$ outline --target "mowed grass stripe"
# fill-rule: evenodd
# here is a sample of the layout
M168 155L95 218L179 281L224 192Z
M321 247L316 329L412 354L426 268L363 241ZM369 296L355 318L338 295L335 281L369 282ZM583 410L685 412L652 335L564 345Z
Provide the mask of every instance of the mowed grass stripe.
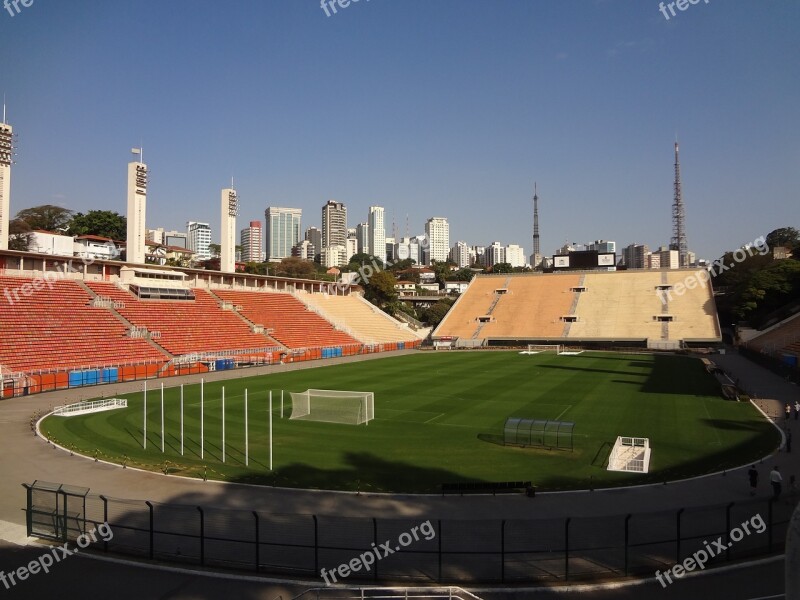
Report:
M152 469L202 476L207 468L210 477L270 485L354 490L434 492L442 482L530 480L542 489L583 488L592 478L594 485L620 485L683 477L748 462L767 454L778 442L777 433L749 404L723 401L714 380L697 360L689 357L585 353L578 356L532 355L498 351L482 352L425 353L205 384L205 459L200 459L199 385L184 386L186 453L180 457L180 388L165 389L166 449L160 453L160 389L151 381L148 393L148 446L142 449L142 393L130 394L128 409L67 418L50 417L43 425L44 432L58 442L86 454ZM291 392L310 388L374 391L377 418L366 427L291 420ZM507 447L484 441L481 437L501 435L504 421L509 416L552 419L575 421L575 452ZM650 436L653 455L649 476L606 472L605 458L617 435ZM274 472L268 472L268 392L273 389ZM244 389L249 397L250 469L244 466ZM224 384L226 399L226 464L221 464L221 391ZM280 419L280 390L284 389L284 419Z

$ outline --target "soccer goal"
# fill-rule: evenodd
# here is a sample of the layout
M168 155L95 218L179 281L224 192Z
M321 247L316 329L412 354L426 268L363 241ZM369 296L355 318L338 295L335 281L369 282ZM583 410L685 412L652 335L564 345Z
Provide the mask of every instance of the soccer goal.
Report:
M563 346L559 344L528 344L527 350L520 352L520 354L531 355L538 354L544 352L552 352L556 354L561 354L563 351Z
M290 419L301 419L322 422L346 424L365 424L374 419L374 392L366 392L310 389L304 392L291 392L292 410Z
M618 436L615 444L611 451L607 470L612 471L620 471L644 473L648 473L651 451L649 442L649 438L641 438Z

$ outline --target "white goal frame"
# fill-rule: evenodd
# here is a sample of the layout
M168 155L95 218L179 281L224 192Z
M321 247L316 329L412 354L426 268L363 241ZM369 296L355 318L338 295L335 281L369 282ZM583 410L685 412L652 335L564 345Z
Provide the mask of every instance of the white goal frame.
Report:
M527 350L520 352L520 354L531 355L540 354L538 353L553 351L559 356L564 350L564 346L560 344L528 344Z
M651 453L649 438L640 438L634 437L618 436L610 454L608 464L607 470L612 471L644 473L648 473Z
M291 392L292 408L290 419L302 419L312 421L343 424L366 425L375 418L373 392L311 389L302 392Z

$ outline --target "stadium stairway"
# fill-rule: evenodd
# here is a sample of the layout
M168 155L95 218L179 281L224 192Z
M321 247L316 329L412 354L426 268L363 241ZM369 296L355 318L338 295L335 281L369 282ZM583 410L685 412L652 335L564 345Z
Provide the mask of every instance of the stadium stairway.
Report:
M166 349L159 345L150 338L141 338L159 352L163 353L170 359L176 357ZM130 331L134 326L134 324L127 320L118 312L112 308L108 312L124 325ZM101 297L93 290L86 285L83 281L78 280L75 282L94 298L92 299L100 299Z

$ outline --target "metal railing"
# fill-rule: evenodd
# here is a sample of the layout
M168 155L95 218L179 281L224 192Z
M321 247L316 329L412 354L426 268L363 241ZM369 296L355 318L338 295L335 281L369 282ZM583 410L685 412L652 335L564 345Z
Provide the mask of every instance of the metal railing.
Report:
M718 505L610 516L527 519L429 519L434 536L422 538L376 560L370 569L351 573L346 583L400 581L427 583L529 583L548 584L654 574L656 570L668 569L710 544L726 549L710 557L708 567L782 552L791 515L800 497L796 495L777 499L761 498ZM105 552L154 560L263 573L320 578L322 584L322 569L330 571L382 546L391 548L404 533L419 525L421 518L359 518L306 514L279 514L256 511L116 499L89 493L69 505L69 520L91 525L107 522L115 535L102 546ZM64 487L54 483L41 490L28 485L27 517L29 535L65 542L75 529L53 527L53 515L65 512L56 490ZM753 526L747 536L735 538L732 531L748 520Z

